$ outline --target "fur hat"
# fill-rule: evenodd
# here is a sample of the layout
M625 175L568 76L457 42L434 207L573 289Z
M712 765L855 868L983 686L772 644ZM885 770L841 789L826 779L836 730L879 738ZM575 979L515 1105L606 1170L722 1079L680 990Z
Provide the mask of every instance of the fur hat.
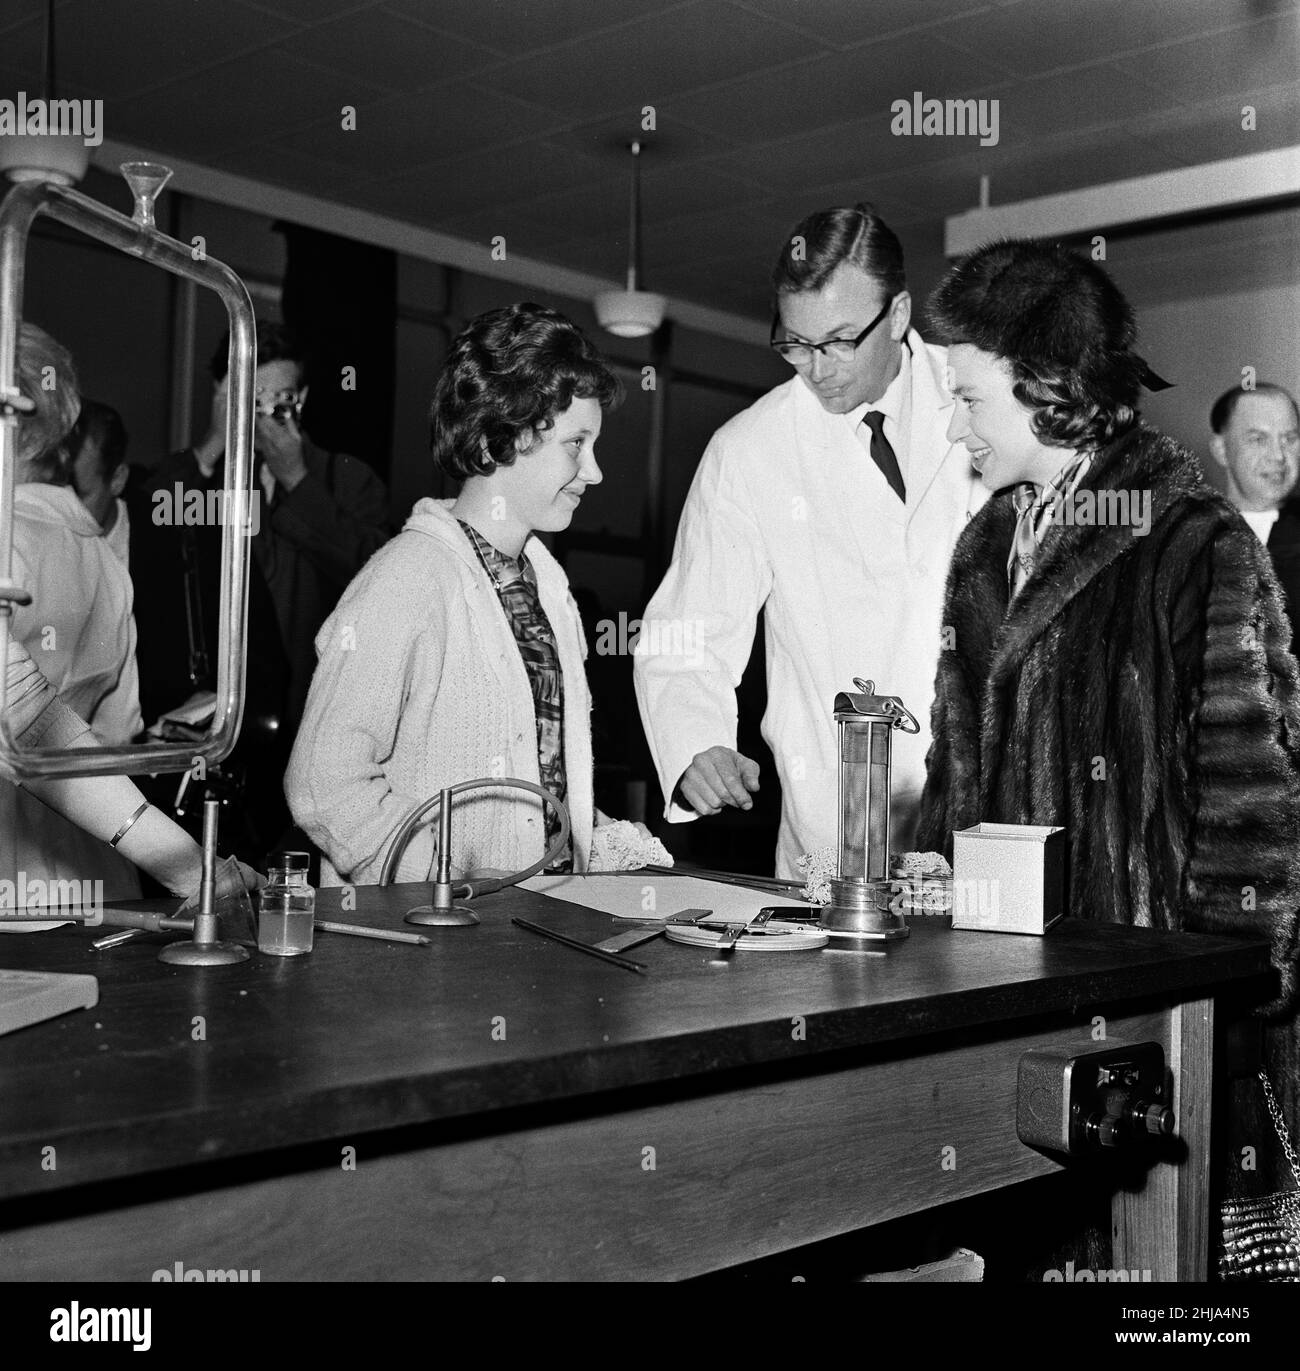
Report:
M1148 375L1146 364L1133 352L1136 330L1133 313L1124 296L1103 268L1061 245L1027 240L1002 240L982 246L952 266L930 298L927 315L949 343L967 343L1038 373L1075 373L1098 393L1129 401Z

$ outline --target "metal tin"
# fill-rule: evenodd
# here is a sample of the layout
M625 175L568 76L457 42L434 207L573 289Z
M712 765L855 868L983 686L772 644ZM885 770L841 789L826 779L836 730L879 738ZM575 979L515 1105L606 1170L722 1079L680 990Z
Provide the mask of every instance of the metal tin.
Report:
M1055 826L1023 825L983 822L953 834L954 899L952 928L1042 935L1064 915L1065 863L1065 829Z

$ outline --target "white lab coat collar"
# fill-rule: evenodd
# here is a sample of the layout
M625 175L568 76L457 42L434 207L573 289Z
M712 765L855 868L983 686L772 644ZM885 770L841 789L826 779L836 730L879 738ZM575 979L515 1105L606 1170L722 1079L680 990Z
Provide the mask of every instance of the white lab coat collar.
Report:
M940 355L929 349L913 329L906 334L911 358L886 393L898 386L897 394L907 396L910 406L907 451L899 456L907 491L906 504L898 502L880 475L879 481L864 473L861 442L844 415L828 414L802 380L792 378L795 426L798 433L797 452L810 458L806 479L826 497L818 501L818 509L833 511L843 526L843 537L858 544L865 564L874 561L870 527L882 519L908 531L946 461L965 461L964 448L954 451L946 436L954 401L943 384Z
M906 472L907 498L907 516L910 522L947 460L963 462L969 470L969 459L964 448L951 445L947 437L954 401L945 384L940 357L909 330L908 338L912 345L911 388L912 424L908 467ZM976 490L978 502L975 507L984 502Z

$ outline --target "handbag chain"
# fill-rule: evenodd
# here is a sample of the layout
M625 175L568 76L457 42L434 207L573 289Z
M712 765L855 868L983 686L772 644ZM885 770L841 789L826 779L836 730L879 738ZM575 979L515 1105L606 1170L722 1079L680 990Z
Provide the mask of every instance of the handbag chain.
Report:
M1282 1146L1298 1190L1300 1190L1300 1164L1293 1146L1280 1108L1274 1094L1267 1072L1261 1069L1259 1075L1263 1088L1266 1104Z
M1250 1200L1228 1201L1221 1205L1222 1234L1218 1270L1220 1279L1227 1281L1257 1280L1294 1282L1300 1279L1300 1166L1267 1072L1261 1069L1259 1075L1267 1107L1297 1187L1290 1192L1280 1192Z

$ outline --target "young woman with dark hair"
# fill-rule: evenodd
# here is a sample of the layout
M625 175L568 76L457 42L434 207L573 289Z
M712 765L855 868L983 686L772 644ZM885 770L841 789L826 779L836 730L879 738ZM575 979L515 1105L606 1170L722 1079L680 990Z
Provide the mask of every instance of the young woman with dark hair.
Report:
M1287 1016L1300 990L1300 681L1278 584L1265 549L1230 503L1206 483L1192 454L1138 421L1139 387L1160 387L1134 349L1134 316L1103 269L1060 246L1015 240L983 247L951 268L930 302L931 319L949 340L950 387L957 401L949 437L965 444L993 497L970 522L955 548L949 574L918 846L950 851L952 832L982 821L1064 826L1067 844L1067 909L1073 917L1167 929L1252 935L1269 941L1279 983L1269 1010ZM1290 1026L1272 1038L1273 1065L1293 1122L1298 1112L1295 1037Z
M441 469L463 483L455 501L420 500L401 534L373 557L352 584L317 638L318 664L285 785L291 809L329 863L324 878L374 884L395 832L419 803L446 785L485 776L511 776L541 784L566 801L572 817L571 849L558 865L584 871L590 859L594 821L589 697L583 664L587 646L563 570L533 534L566 529L587 487L603 479L594 454L604 412L619 400L621 387L585 336L562 315L534 304L521 304L483 314L457 338L435 389L431 410L432 452ZM451 854L458 872L520 868L540 859L554 831L552 812L524 791L500 789L472 793L456 806ZM397 870L397 880L428 879L434 855L434 834L426 827L411 841Z
M1058 246L1012 241L983 248L952 268L931 301L931 318L947 335L955 411L949 436L964 443L994 498L972 519L953 552L943 623L954 646L940 654L921 833L922 846L948 847L951 831L982 820L1065 825L1069 850L1069 905L1075 916L1177 929L1256 932L1272 939L1285 1000L1295 996L1300 868L1300 683L1276 580L1265 551L1229 502L1206 483L1192 454L1138 421L1137 402L1146 363L1133 351L1134 327L1129 305L1101 268Z

